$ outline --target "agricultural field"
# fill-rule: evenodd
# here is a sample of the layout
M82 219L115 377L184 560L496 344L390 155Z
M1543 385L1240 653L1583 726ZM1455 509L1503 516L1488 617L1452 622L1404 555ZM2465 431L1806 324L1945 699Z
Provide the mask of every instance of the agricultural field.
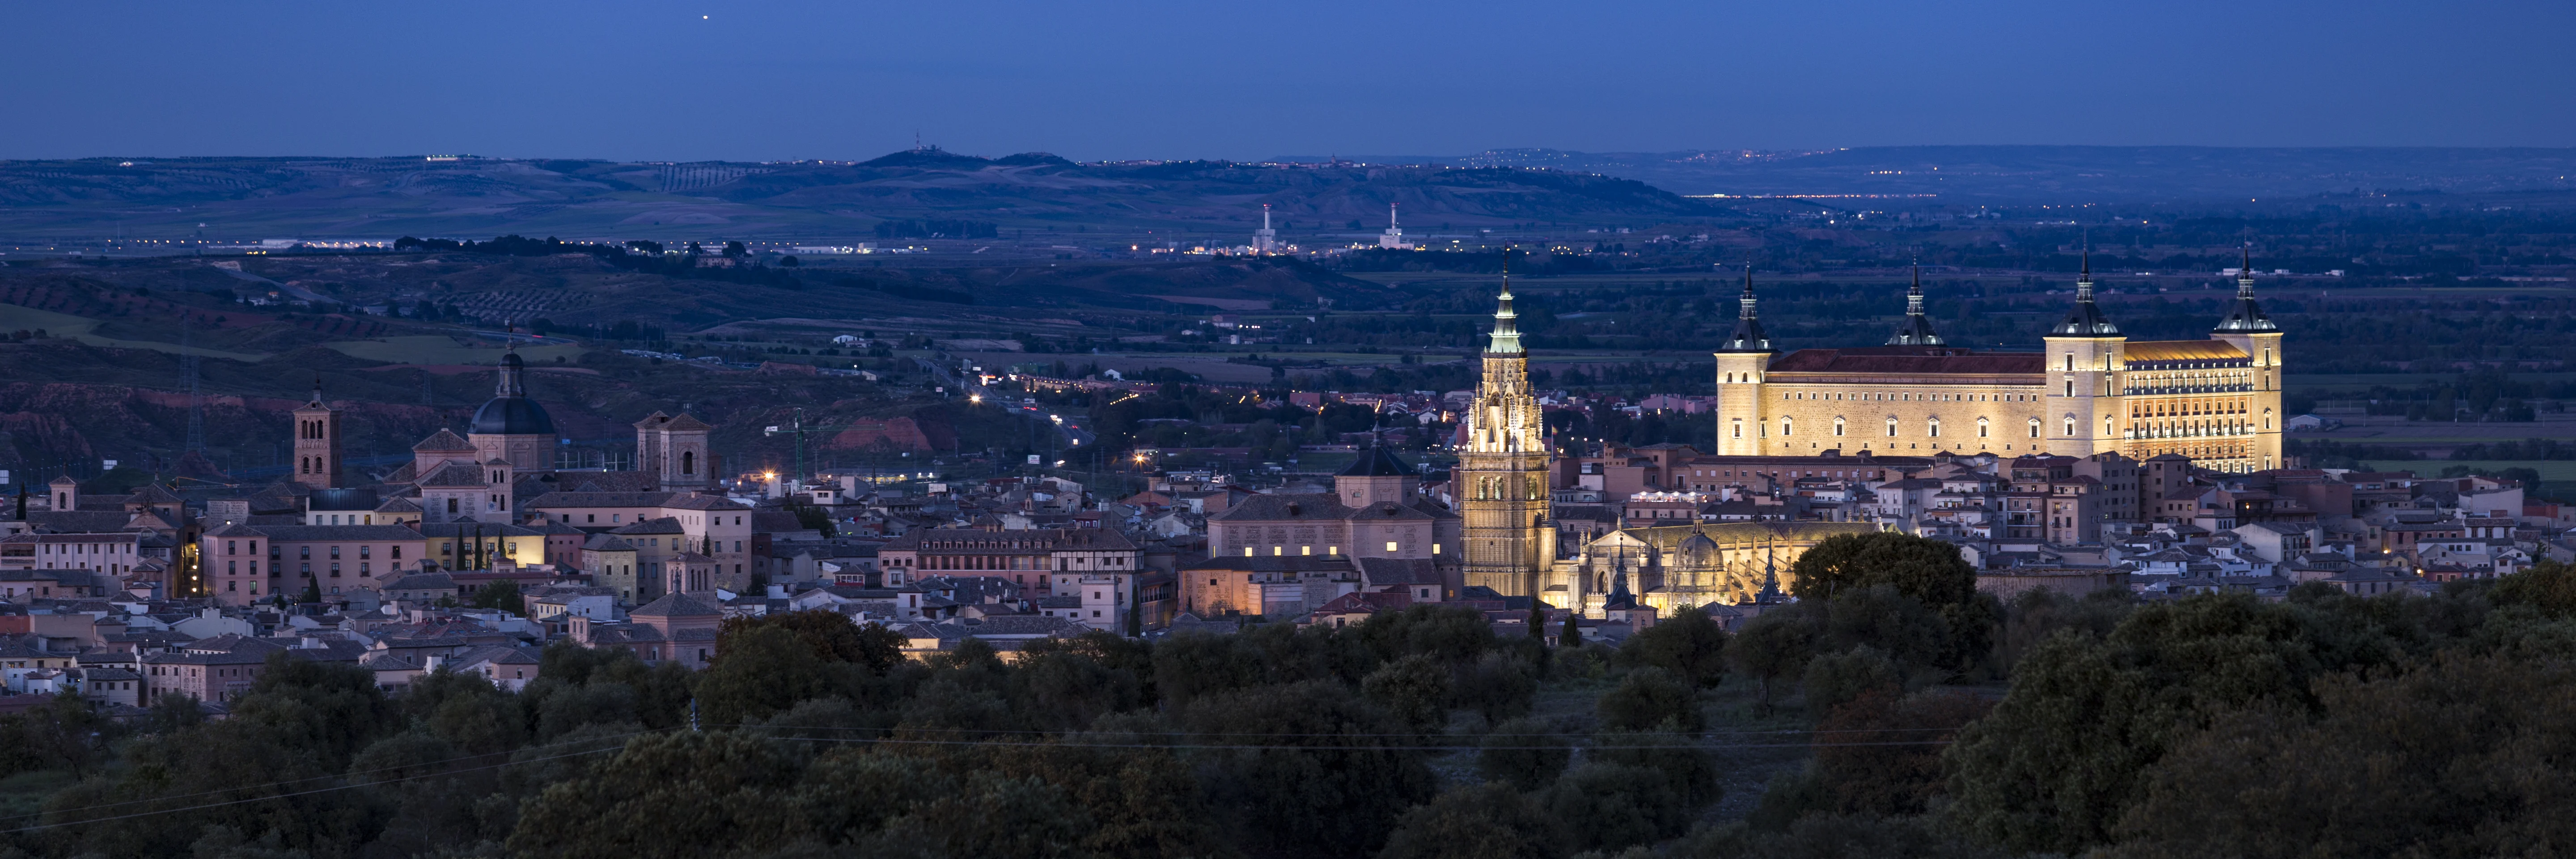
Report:
M2367 460L2363 463L2374 470L2387 471L2412 471L2421 476L2432 477L2449 468L2464 467L2475 473L2494 473L2510 468L2528 468L2538 471L2545 483L2576 483L2576 461L2560 460Z
M468 341L444 335L412 335L360 341L338 341L321 344L327 348L357 358L394 364L427 365L490 365L498 360L503 351L502 343L496 340ZM523 345L517 350L524 360L532 364L553 362L559 358L565 361L577 361L588 348L580 344L565 342L560 344Z
M176 354L186 354L248 362L264 360L266 355L215 349L193 345L185 347L173 342L128 339L100 336L93 333L102 325L101 320L10 304L0 304L0 334L20 330L44 330L51 336L69 338L86 345L115 348L145 349Z

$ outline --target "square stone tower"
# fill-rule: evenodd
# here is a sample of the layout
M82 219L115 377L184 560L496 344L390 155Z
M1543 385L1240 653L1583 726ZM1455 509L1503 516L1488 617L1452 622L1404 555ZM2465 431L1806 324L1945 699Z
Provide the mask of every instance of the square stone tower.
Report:
M324 402L318 375L309 402L293 412L295 469L292 475L294 482L315 489L343 488L342 413Z

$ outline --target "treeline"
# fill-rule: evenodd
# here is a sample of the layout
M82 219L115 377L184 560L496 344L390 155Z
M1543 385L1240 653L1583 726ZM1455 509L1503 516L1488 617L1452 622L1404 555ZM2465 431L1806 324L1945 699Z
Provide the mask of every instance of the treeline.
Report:
M2422 460L2423 455L2408 447L2292 437L2285 440L2285 452L2306 459L2310 467L2320 468L2364 469L2366 460Z
M668 341L668 332L664 327L631 320L622 320L610 325L565 325L543 317L532 320L529 324L530 331L537 334L565 333L591 339L656 343Z
M425 251L449 250L509 256L542 256L571 253L587 254L614 268L678 279L703 280L801 290L808 285L786 266L774 267L759 264L740 242L726 242L717 254L736 263L724 266L700 265L701 256L709 255L694 241L682 255L665 254L661 243L639 240L616 244L567 242L551 237L542 240L506 235L482 242L404 237L396 241L396 250ZM833 285L911 299L958 304L975 304L974 295L964 291L905 283L890 283L864 277L840 276L829 281ZM929 223L949 226L975 223L935 221ZM981 224L987 238L993 225Z
M1255 624L1234 635L1183 634L1148 643L1102 634L1032 643L1010 660L973 639L924 663L904 659L899 636L824 611L726 620L712 668L698 672L557 644L522 693L444 671L387 696L364 668L275 658L218 723L173 697L133 725L108 724L74 701L0 718L0 766L77 778L0 836L0 855L759 857L1544 857L1586 853L1642 856L2553 856L2563 842L2576 760L2576 569L2548 562L2504 580L2456 582L2429 596L2355 597L2315 582L2275 604L2236 594L2138 605L2119 589L2079 600L2038 590L2006 604L1983 592L1952 546L1895 533L1826 540L1795 563L1795 602L1762 611L1729 636L1702 612L1682 611L1610 648L1549 625L1500 636L1481 611L1422 605L1341 628ZM1709 820L1726 778L1721 749L1781 743L1809 745L1808 763L1772 780L1744 821ZM1719 699L1778 714L1757 733L1716 730ZM2010 678L2000 699L1956 683Z
M976 304L975 296L968 292L910 283L895 283L854 276L841 276L831 282L837 286L881 293L891 296L937 302L967 305Z
M1611 257L1576 253L1553 254L1546 258L1534 260L1529 252L1516 248L1493 252L1446 250L1431 248L1416 250L1364 248L1338 257L1333 267L1343 271L1365 272L1435 271L1501 274L1506 272L1529 276L1538 276L1607 271L1616 267Z
M696 243L690 243L688 254L664 255L661 244L642 240L613 245L562 241L552 236L541 240L506 234L484 242L402 237L394 245L396 251L456 251L485 254L529 257L562 254L586 254L618 269L671 277L801 289L804 284L788 271L757 264L716 267L699 265L705 251ZM726 242L719 255L729 259L748 260L748 254L740 242Z
M995 223L966 220L906 219L881 221L874 228L876 236L883 239L906 238L944 238L961 239L998 238L998 227Z
M1568 409L1546 412L1545 422L1551 434L1563 439L1587 439L1634 447L1666 443L1685 444L1701 450L1711 449L1717 438L1716 416L1709 412L1694 414L1646 411L1634 416L1606 405L1584 410Z
M419 252L460 251L485 254L532 257L571 253L594 253L603 246L577 242L565 242L553 237L538 240L512 234L481 242L435 238L424 239L408 236L398 238L393 245L393 250Z
M2356 394L2338 393L2329 397L2300 395L2301 404L2311 406L2320 399L2364 400L2367 413L2375 415L2406 415L2409 420L2528 421L2536 420L2533 398L2576 399L2576 380L2555 381L2518 377L2504 370L2484 369L2443 377L2431 377L2410 387L2378 385Z
M2576 443L2555 439L2532 438L2519 441L2510 440L2490 443L2471 443L2453 449L2450 458L2456 460L2496 460L2519 461L2550 460L2576 460Z

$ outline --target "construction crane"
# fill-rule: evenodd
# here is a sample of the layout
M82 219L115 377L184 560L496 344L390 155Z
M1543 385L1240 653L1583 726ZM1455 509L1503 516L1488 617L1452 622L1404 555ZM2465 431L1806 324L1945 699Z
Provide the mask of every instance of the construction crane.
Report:
M771 425L766 427L764 434L770 436L789 434L795 436L796 462L796 479L801 481L811 476L805 466L805 443L807 435L818 433L836 433L851 428L848 423L810 426L804 424L802 407L793 408L793 418L788 425Z

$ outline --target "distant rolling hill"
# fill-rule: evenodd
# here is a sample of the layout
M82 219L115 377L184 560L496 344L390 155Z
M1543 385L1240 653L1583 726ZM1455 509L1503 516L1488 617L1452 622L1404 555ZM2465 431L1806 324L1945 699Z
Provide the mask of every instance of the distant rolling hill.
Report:
M1041 153L987 159L927 149L858 162L656 164L571 160L426 160L422 158L186 158L0 162L0 238L84 237L389 238L405 235L479 237L511 233L572 239L701 239L709 236L849 240L870 239L881 221L909 219L971 220L1018 232L1075 235L1092 229L1250 232L1266 203L1286 227L1380 230L1390 203L1400 205L1410 226L1459 229L1552 220L1631 222L1722 215L1727 209L1630 180L1523 167L1287 165L1198 162L1079 164Z
M1870 147L1809 151L1692 150L1656 153L1590 153L1548 149L1500 149L1462 156L1370 156L1359 161L1491 167L1542 168L1631 178L1683 195L1938 195L1929 199L1967 203L2210 202L2377 191L2507 194L2537 192L2576 193L2576 148L2225 148L2221 147L1997 146Z
M1781 203L1704 198L1708 195L1864 197L1847 203L1881 208L2101 202L2222 203L2363 193L2517 195L2556 205L2576 201L2576 149L1930 146L1775 152L1700 150L1659 153L1590 153L1543 149L1502 149L1467 155L1227 162L1223 161L1078 163L1037 152L990 159L924 148L862 162L666 163L528 159L320 158L120 158L0 162L0 241L207 238L223 239L559 236L568 239L702 240L708 237L869 241L883 222L919 219L987 223L1003 238L1084 241L1084 233L1212 235L1239 241L1269 204L1283 231L1363 239L1381 227L1392 202L1414 235L1526 224L1635 225L1779 210Z

